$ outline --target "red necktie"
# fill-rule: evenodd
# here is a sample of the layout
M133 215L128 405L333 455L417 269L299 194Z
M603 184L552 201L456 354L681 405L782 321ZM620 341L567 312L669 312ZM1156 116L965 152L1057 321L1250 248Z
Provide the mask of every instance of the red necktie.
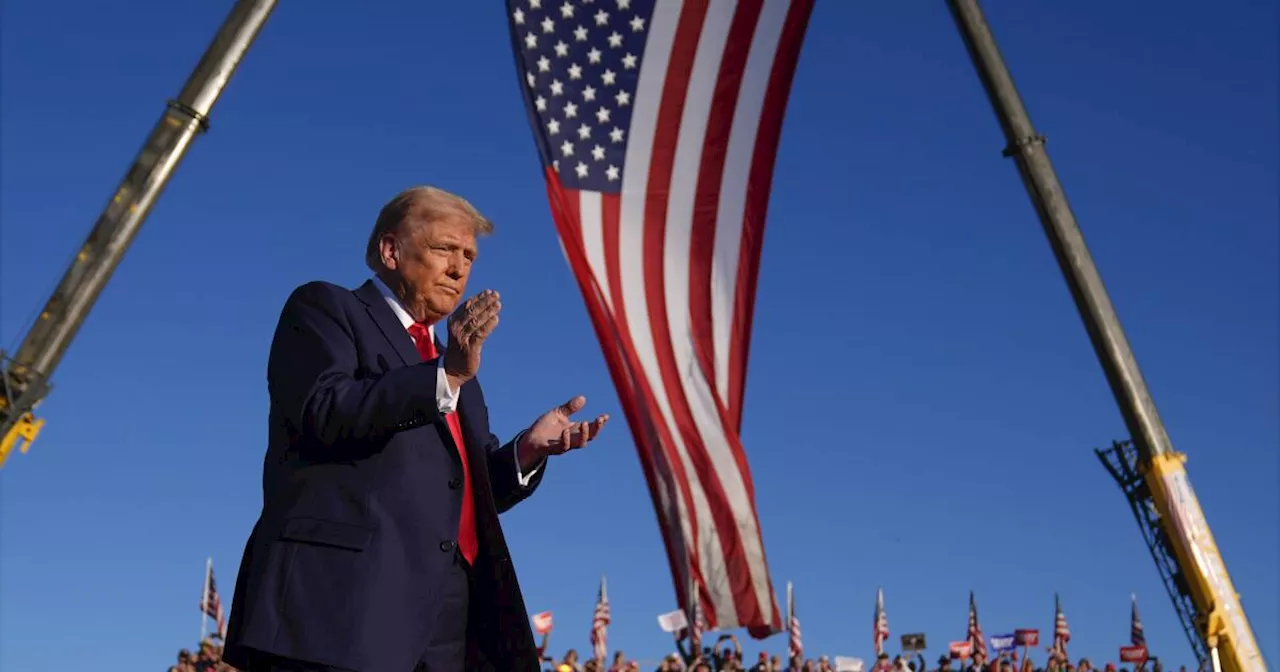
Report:
M461 462L463 479L463 490L457 542L459 550L468 563L473 563L478 553L478 544L476 532L474 505L467 453L460 426L458 414L454 412L446 415L446 421L457 448ZM418 351L424 362L437 358L437 351L428 327L420 323L413 323L408 330L415 342Z

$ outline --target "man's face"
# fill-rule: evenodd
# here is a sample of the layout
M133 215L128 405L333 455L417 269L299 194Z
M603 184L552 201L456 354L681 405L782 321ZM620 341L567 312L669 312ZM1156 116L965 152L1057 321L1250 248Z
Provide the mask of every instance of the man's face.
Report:
M471 268L477 252L474 224L467 218L456 214L427 221L415 205L395 235L384 236L380 246L383 263L396 282L389 282L406 309L417 322L436 323L454 311L465 291Z

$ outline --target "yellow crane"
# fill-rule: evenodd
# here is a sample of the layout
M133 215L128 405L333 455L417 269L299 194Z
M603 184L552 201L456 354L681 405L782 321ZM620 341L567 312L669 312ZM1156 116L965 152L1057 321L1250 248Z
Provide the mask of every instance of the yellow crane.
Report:
M233 8L176 99L170 102L36 321L12 356L0 351L0 468L16 448L25 454L45 423L34 412L50 391L50 379L56 367L162 191L196 136L207 129L210 111L275 6L275 0L240 0Z
M1045 141L1033 126L977 0L948 0L948 5L1008 142L1004 154L1013 158L1055 254L1130 433L1131 440L1097 453L1125 490L1194 650L1201 661L1210 660L1215 671L1262 672L1267 667L1186 473L1184 455L1174 451L1121 325L1044 147Z

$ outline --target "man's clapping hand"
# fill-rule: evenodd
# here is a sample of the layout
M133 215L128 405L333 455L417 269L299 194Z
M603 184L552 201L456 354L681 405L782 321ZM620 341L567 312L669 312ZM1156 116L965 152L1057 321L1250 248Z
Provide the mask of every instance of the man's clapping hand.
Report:
M493 290L486 290L467 300L448 320L449 339L443 358L443 366L450 385L455 390L476 376L480 365L481 353L484 342L497 325L501 304L498 293Z
M523 468L528 469L535 466L549 455L558 455L584 446L598 435L609 418L607 414L602 414L590 421L575 422L570 417L586 405L586 397L578 396L549 411L538 418L522 437L518 448L520 462Z

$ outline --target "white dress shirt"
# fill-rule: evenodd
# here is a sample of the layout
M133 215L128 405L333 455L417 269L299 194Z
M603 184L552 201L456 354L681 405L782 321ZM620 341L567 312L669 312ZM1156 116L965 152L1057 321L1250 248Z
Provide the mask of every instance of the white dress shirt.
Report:
M456 411L459 394L460 390L455 390L450 386L443 365L439 365L437 369L436 394L438 411L442 414L448 414ZM413 318L386 284L379 278L375 276L372 280L388 304L405 329L408 336L408 328L416 322ZM520 464L518 450L513 450L518 483L522 487L527 487L538 471L538 467L531 470L529 474L523 474ZM434 342L434 325L428 325L428 337Z

